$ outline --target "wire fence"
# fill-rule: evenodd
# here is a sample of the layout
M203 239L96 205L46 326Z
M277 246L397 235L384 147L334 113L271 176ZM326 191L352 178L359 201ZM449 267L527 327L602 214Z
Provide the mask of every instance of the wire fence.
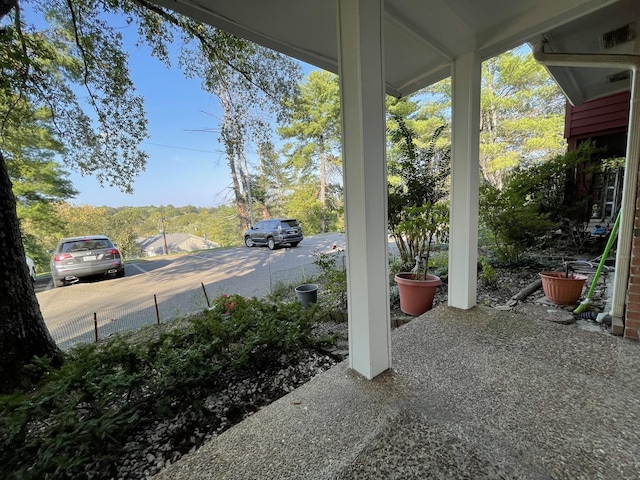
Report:
M82 315L50 328L51 335L61 349L66 350L78 345L86 344L103 340L113 334L136 330L148 325L161 324L162 316L159 309L155 295L148 300L98 311ZM165 322L171 320L168 316L164 318Z
M68 350L76 346L102 341L114 334L134 331L147 326L167 323L194 313L202 311L210 306L214 298L212 294L208 292L205 285L201 285L183 294L190 297L188 311L176 305L171 296L162 297L154 295L146 300L84 314L68 320L61 324L50 326L49 331L59 347L63 350ZM321 268L314 263L308 263L289 269L270 273L269 289L268 293L273 293L279 289L303 283L311 282L321 274ZM345 260L342 254L336 261L336 268L345 268Z

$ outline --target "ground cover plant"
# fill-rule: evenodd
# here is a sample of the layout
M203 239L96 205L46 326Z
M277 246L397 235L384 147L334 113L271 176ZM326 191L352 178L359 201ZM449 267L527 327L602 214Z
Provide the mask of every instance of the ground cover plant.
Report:
M82 346L68 353L61 368L54 369L41 360L30 367L37 370L43 379L33 391L0 397L0 477L8 479L85 478L141 478L156 471L141 463L135 464L136 457L152 457L154 465L161 467L173 461L206 439L223 431L261 406L283 395L334 363L330 357L318 353L317 349L329 341L314 334L313 327L320 313L318 308L303 310L298 303L277 303L234 295L222 295L214 300L212 308L161 331L147 329L132 336L116 336L105 343ZM148 447L140 433L147 430L151 439L159 430L159 424L169 429L168 448ZM290 367L302 364L306 366L305 373ZM237 385L246 385L246 389L239 391Z
M30 367L44 379L34 391L0 397L0 479L105 478L138 479L147 478L259 409L296 388L340 359L336 351L346 352L346 276L343 250L315 254L319 273L316 278L304 280L320 284L318 303L305 311L296 299L293 285L284 286L264 300L248 299L238 295L220 295L211 302L212 308L182 321L147 328L133 334L113 337L108 342L80 347L67 354L63 367L54 369L39 361ZM492 307L505 306L513 296L537 279L539 270L561 267L561 260L573 258L567 251L540 251L517 264L505 265L493 254L488 241L479 258L478 304ZM396 327L414 319L399 311L397 296L390 277L391 299L391 327ZM447 244L437 244L433 257L433 271L447 272ZM435 305L447 304L447 285L446 280L436 296ZM390 274L401 267L401 260L391 256ZM534 301L543 294L538 292L527 301Z

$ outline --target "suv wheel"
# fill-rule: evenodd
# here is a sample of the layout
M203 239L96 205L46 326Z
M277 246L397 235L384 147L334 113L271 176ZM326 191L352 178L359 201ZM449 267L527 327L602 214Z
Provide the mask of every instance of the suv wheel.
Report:
M298 242L291 242L290 245L292 247L298 247L296 246L300 243Z
M254 245L253 241L252 241L251 237L247 236L246 236L244 241L246 246L249 247L253 247Z
M275 242L273 238L274 237L269 237L267 241L267 244L270 250L274 250L276 247Z

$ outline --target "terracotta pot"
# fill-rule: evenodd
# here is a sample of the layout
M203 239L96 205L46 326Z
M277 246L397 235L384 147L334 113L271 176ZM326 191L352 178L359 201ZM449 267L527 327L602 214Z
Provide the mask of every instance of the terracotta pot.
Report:
M400 300L400 307L401 311L409 315L417 316L422 314L431 309L433 305L433 301L437 287L443 284L441 279L434 275L427 275L426 279L411 272L402 272L395 275L394 279L398 285Z
M546 297L551 302L562 305L573 305L577 303L581 295L584 284L587 278L585 275L575 274L568 274L568 278L564 272L542 272L538 274L541 277L543 290Z

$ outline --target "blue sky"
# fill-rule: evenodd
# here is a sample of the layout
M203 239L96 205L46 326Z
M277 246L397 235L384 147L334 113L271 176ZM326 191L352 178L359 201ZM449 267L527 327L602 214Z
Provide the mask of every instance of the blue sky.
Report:
M141 146L149 155L146 170L134 181L134 195L124 194L117 188L100 186L96 179L73 172L70 177L75 187L81 193L70 202L78 205L135 206L162 205L212 207L226 202L228 196L229 172L215 132L220 114L217 98L202 91L198 80L186 80L181 70L175 66L170 69L149 54L147 48L130 48L130 73L138 94L144 97L150 138ZM133 27L127 27L133 32Z
M130 57L130 74L139 95L144 96L150 137L142 146L149 156L146 170L134 180L134 195L121 193L119 189L106 186L102 188L94 177L83 177L74 171L69 177L80 194L69 201L74 204L117 207L160 205L211 207L230 202L230 175L222 149L218 142L217 130L221 114L216 97L201 91L199 80L187 80L177 65L169 69L159 61L151 56L147 48L133 46L136 36L135 26L130 26L122 30ZM304 65L306 72L311 66Z

